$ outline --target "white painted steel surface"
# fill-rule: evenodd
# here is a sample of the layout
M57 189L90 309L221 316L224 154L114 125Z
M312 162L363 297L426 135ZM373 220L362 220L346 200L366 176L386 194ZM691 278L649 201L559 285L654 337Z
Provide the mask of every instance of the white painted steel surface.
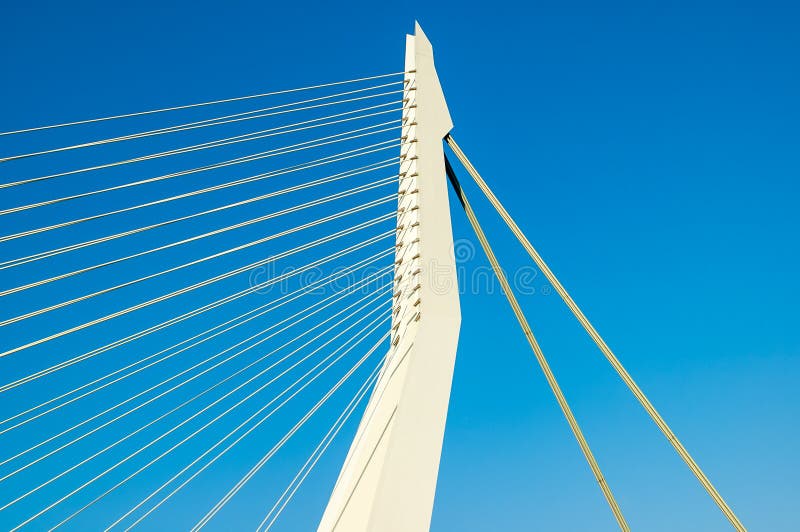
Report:
M403 134L407 143L402 150L401 173L391 348L318 529L322 532L413 532L429 530L461 319L442 141L451 128L452 124L434 65L432 46L417 23L414 36L408 35L406 44L407 100L405 105Z

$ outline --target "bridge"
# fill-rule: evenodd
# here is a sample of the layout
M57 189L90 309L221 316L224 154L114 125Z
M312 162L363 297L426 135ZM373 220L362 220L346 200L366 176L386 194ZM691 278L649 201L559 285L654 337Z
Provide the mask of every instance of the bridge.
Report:
M1 132L3 251L0 263L2 314L0 439L0 523L10 530L185 528L188 517L169 512L177 499L196 501L191 530L237 522L237 527L271 530L348 423L361 418L318 526L318 531L421 531L429 528L461 322L449 194L458 199L535 359L620 530L631 528L547 359L459 179L470 177L642 408L736 531L745 527L547 264L458 144L428 39L418 25L407 38L404 69L299 88ZM243 497L260 497L261 515L236 515L236 502ZM279 490L261 478L268 464L286 481ZM293 448L303 431L319 435L313 448ZM155 141L170 148L152 151ZM282 453L302 460L282 460Z

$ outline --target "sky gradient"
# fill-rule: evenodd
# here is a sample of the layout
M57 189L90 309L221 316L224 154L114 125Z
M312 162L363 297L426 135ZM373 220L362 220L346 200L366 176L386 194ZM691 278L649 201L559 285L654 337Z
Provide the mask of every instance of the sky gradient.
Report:
M731 2L651 2L478 4L438 2L424 6L240 2L5 2L0 9L0 130L201 101L402 70L405 35L418 18L434 46L437 68L455 125L453 133L474 164L744 523L753 530L796 530L800 435L800 329L798 323L800 128L800 8L789 3ZM615 530L615 523L499 290L464 282L462 329L432 524L433 531ZM519 298L633 530L728 530L727 522L540 275L531 281L535 293ZM304 530L316 523L348 444L336 443L275 530ZM459 166L455 167L507 271L527 267L528 259ZM475 242L467 222L452 201L455 239ZM461 263L466 281L488 265L478 250ZM254 526L243 510L234 527Z

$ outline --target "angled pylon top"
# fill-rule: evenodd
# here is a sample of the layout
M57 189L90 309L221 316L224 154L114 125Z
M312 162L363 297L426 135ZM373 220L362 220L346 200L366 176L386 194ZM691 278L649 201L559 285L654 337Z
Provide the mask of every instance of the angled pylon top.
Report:
M414 34L406 37L405 81L394 280L391 343L383 368L318 529L322 532L423 532L429 530L461 319L442 141L453 126L434 64L432 46L417 23Z

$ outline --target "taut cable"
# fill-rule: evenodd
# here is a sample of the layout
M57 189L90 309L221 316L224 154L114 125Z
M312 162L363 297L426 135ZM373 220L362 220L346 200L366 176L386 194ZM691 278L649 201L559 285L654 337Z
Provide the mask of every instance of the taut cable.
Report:
M447 174L463 207L470 224L475 232L508 301L515 315L555 397L586 459L621 530L629 532L630 529L621 511L578 423L554 375L540 346L535 337L503 271L483 231L449 162L445 156L445 163Z
M487 198L562 299L627 386L693 473L736 530L743 532L747 531L744 526L667 424L581 310L494 194L458 145L453 137L448 134L446 141Z

